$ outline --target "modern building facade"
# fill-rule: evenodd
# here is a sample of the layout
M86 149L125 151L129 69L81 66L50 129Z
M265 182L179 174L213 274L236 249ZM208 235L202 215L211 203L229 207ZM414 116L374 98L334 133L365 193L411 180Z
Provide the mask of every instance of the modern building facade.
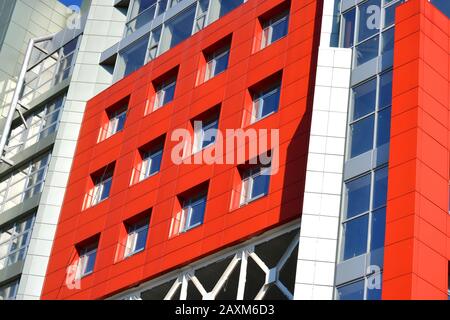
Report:
M114 28L114 22L125 19L122 13L109 7L107 12L98 13L104 8L100 1L85 2L80 11L69 10L57 1L5 1L10 5L15 4L12 16L1 52L2 56L1 65L3 69L14 66L16 74L6 76L8 83L15 82L14 86L7 86L13 91L6 96L2 109L5 115L2 121L2 157L0 167L1 202L0 217L0 299L40 299L42 287L67 179L86 101L109 85L112 79L112 73L97 63L101 52L121 37L121 29ZM12 55L17 61L7 58L10 54L9 41L15 42L20 50L26 44L21 55ZM20 31L14 21L29 22L30 31ZM53 7L59 9L52 12Z
M58 60L71 60L70 66L55 73L48 87L32 87L25 81L19 104L28 108L15 116L4 158L0 178L5 183L4 194L18 194L17 201L2 201L0 224L32 236L23 263L11 280L20 280L17 293L3 298L30 299L124 299L130 300L295 299L448 299L450 241L449 190L449 22L450 9L447 1L409 0L231 0L93 0L84 4L79 29L68 28L50 37L47 53L38 55L36 66L42 65L57 52ZM26 172L25 185L17 184L16 172ZM35 111L44 124L33 129ZM34 226L22 218L34 213Z

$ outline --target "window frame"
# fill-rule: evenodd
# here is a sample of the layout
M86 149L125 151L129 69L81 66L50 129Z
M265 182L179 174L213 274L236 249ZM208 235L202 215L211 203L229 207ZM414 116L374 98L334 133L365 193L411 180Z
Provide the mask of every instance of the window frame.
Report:
M195 131L196 128L194 128L194 135L193 154L200 152L206 149L211 146L215 145L219 128L219 115L217 114L216 116L208 118L206 121L199 120L194 120L194 125L196 121L200 121L202 124L201 128L197 128L200 130ZM206 132L210 130L214 130L214 127L216 132L213 141L209 141L209 143L205 145L206 139L205 141Z
M142 167L139 182L143 181L151 177L160 173L162 161L164 150L162 146L158 147L156 147L149 151L144 153L144 156L142 162ZM152 173L150 171L154 160L156 156L161 156L160 165L158 169L158 170ZM146 168L143 170L144 166Z
M153 106L153 112L162 108L173 101L175 97L175 93L177 81L176 77L171 77L171 78L167 80L162 82L157 88L155 91L155 96ZM169 88L173 88L173 93L172 97L169 101L165 102L166 96L167 93ZM162 98L161 96L162 93Z
M355 110L355 102L351 98L348 126L346 156L346 161L353 159L367 152L370 152L375 149L382 146L378 144L380 136L379 133L380 115L386 112L392 108L392 100L382 106L380 104L380 99L384 86L382 86L384 79L392 79L393 73L393 69L388 69L356 85L350 89L352 93L354 88L360 87L373 81L376 81L375 94L375 104L372 110L357 118L354 118ZM373 123L371 148L361 153L354 155L352 155L353 138L352 129L355 125L367 120L371 118L373 116Z
M28 163L9 174L4 179L0 180L0 185L5 184L4 188L0 188L0 213L10 209L42 192L46 178L51 158L51 151L33 159ZM18 193L14 187L20 184L24 185ZM13 200L20 197L17 204ZM10 204L14 204L11 207Z
M205 214L206 216L207 192L202 192L201 194L194 197L191 197L184 201L183 202L182 212L183 220L182 227L179 233L185 233L200 226L204 224ZM193 225L190 224L193 216L193 209L192 208L204 202L204 210L202 216L202 222L197 223Z
M6 233L11 234L9 238L0 242L0 249L3 245L8 247L6 254L2 256L0 254L0 261L4 261L3 268L1 262L0 265L0 271L20 261L24 261L27 253L31 238L31 234L33 230L36 217L34 213L25 218L15 222L6 229L0 230L0 235ZM17 242L20 245L13 249L12 249ZM23 258L20 257L21 252L23 252ZM23 229L18 232L17 228ZM26 241L23 244L23 239ZM9 231L12 230L12 233Z
M97 242L85 246L80 249L79 253L79 257L77 267L77 274L79 279L81 279L90 275L94 273L97 258L98 250L98 242ZM93 263L92 270L86 272L86 268L88 267L90 259L92 258L93 255L94 262Z
M340 21L345 21L344 16L353 10L355 10L354 18L354 25L353 38L351 44L348 48L352 48L355 53L357 47L373 39L378 36L378 54L374 58L380 56L383 52L383 44L382 35L390 29L395 28L395 24L390 24L386 25L386 12L392 8L392 7L396 7L401 4L404 0L393 0L389 1L385 0L381 0L380 25L377 31L373 34L364 38L359 40L360 26L361 9L369 0L357 4L349 8L344 12L341 11L340 16ZM345 47L345 43L346 36L345 29L345 24L341 22L340 28L339 47ZM357 68L361 65L357 63L357 55L354 53L352 63L353 68ZM367 62L371 60L370 58Z
M287 36L289 32L289 26L290 10L285 10L279 14L269 19L262 24L261 43L260 50L266 48ZM285 27L287 32L281 37L273 41L273 33L274 27L282 23L286 23Z
M66 99L66 95L65 93L56 97L42 107L25 114L25 121L26 125L22 122L18 123L18 125L13 127L8 137L5 149L6 149L5 157L11 158L25 149L36 144L58 130L62 114ZM19 132L12 133L17 130ZM33 142L36 138L37 140Z
M129 258L146 250L146 243L148 239L149 227L149 219L145 218L132 224L126 224L127 232L127 238L124 255L124 259ZM141 248L136 250L137 240L140 232L145 231L145 242L144 247Z
M253 95L252 102L252 109L251 124L258 122L278 112L280 106L281 90L281 83L273 86L267 89L261 90L255 95ZM279 96L276 110L272 111L262 117L262 113L264 108L264 99L278 93ZM263 102L262 104L260 103L261 99Z
M265 171L270 171L272 166L268 165L266 166L259 166L248 168L243 175L241 183L241 187L240 208L267 196L270 190L270 174L268 174L268 181L265 187L265 193L257 195L258 196L254 197L252 195L254 188L255 179L258 177L263 176Z
M99 204L108 199L110 195L110 191L108 193L107 197L102 198L105 187L108 183L110 183L109 190L111 190L110 189L112 185L112 181L113 177L112 176L95 184L93 188L92 203L91 207L95 206Z
M124 129L127 118L128 112L128 104L125 104L124 106L110 113L107 110L108 116L108 121L103 129L105 133L103 138L100 142L104 141L110 138L123 131ZM123 120L121 128L119 128L119 124L120 124Z
M206 82L223 73L226 72L229 66L229 61L231 50L230 46L226 46L210 54L206 60L206 68L205 73L204 82ZM217 65L217 61L226 56L227 56L227 60L225 69L217 73L216 72Z
M378 213L383 209L385 210L387 206L387 200L386 195L383 195L384 203L374 206L375 198L379 196L376 184L383 180L376 177L380 174L382 178L385 171L386 173L386 183L388 183L388 164L384 164L366 173L365 173L344 182L344 186L349 183L370 175L369 189L370 187L369 202L368 209L348 217L346 213L346 209L348 204L348 196L347 191L344 191L343 197L344 197L340 227L340 235L339 258L339 262L347 261L362 255L367 254L372 251L372 238L373 216ZM367 223L365 251L363 253L344 259L346 238L345 233L345 225L367 216L368 219ZM376 248L373 250L377 250L381 248ZM386 194L387 192L387 184L386 186Z
M19 279L18 279L11 281L4 284L5 285L0 286L0 292L4 291L6 293L8 289L8 297L2 297L4 301L11 301L16 300L17 295L18 291L19 283L20 282ZM11 293L12 291L12 295Z

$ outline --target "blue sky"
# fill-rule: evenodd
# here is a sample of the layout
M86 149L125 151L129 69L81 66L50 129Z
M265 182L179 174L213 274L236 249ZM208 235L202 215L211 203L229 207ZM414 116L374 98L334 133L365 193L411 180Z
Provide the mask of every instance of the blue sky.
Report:
M58 0L61 2L65 5L67 6L74 5L80 6L82 1L83 0Z
M432 0L431 2L433 3L448 16L450 16L450 1L448 0Z

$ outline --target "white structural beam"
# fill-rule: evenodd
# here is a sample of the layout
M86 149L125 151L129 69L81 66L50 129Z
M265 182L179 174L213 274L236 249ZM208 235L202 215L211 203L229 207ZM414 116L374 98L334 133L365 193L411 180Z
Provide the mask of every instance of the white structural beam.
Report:
M294 299L305 300L332 300L334 293L334 277L336 262L336 254L342 186L344 156L345 148L351 61L351 50L347 49L330 47L333 32L332 27L336 18L334 9L335 1L325 0L322 23L321 40L319 51L308 156L303 208L302 213Z

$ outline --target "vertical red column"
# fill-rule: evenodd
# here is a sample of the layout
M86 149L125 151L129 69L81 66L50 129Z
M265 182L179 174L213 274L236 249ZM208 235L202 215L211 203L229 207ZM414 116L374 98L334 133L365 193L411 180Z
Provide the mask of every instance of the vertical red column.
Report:
M384 272L382 299L447 299L448 279L448 262L450 255L450 218L448 213L449 193L449 37L449 19L426 0L411 0L398 8L396 19L393 95L387 212Z

